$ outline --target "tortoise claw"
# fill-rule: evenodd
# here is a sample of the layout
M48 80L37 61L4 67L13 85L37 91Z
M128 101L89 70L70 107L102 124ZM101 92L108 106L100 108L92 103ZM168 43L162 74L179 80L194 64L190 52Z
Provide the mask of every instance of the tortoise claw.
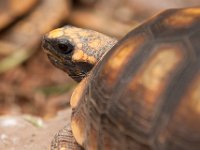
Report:
M57 133L54 137L54 138L51 143L51 150L85 150L79 145L78 144L73 136L72 131L69 123L67 126L66 126Z

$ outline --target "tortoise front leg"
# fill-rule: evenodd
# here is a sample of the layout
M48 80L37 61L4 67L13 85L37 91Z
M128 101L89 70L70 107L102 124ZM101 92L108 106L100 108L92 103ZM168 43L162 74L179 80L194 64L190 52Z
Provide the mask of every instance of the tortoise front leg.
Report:
M66 126L57 133L54 137L54 138L51 143L51 150L84 150L76 141L72 133L71 127L69 123L67 126Z

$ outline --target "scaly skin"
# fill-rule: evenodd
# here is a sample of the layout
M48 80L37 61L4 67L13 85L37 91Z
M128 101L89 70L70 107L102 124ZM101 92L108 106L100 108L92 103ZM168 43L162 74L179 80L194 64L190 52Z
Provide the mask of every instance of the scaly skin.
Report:
M57 29L54 30L44 36L43 41L43 46L52 64L66 72L76 81L78 82L82 80L92 68L101 58L102 56L116 44L117 40L92 30L78 28L70 26L64 26L64 27Z
M72 133L72 131L69 123L68 125L67 125L56 134L51 144L51 150L83 150L82 147L79 146L76 141Z

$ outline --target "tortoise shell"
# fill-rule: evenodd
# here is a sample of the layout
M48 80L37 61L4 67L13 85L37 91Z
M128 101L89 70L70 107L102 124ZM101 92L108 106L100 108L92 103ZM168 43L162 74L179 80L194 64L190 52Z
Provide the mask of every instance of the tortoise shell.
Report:
M130 149L149 150L153 149L158 150L200 150L200 7L195 8L177 9L171 9L163 12L147 21L133 30L115 45L94 68L89 76L82 81L77 89L83 93L77 98L72 99L72 106L73 110L71 124L73 134L78 143L88 150L115 150Z

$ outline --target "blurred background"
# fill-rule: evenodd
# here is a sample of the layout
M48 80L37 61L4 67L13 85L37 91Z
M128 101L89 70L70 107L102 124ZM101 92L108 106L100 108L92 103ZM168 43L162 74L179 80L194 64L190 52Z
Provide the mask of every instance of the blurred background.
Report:
M40 150L48 149L51 141L56 132L69 122L71 112L69 108L69 102L71 94L77 83L68 77L68 75L53 66L48 60L41 47L42 36L46 33L54 29L68 24L83 28L87 28L95 30L120 39L139 24L154 14L169 8L187 7L200 5L200 0L124 0L0 0L0 149L13 150ZM39 116L34 119L33 116Z
M15 114L31 114L46 118L54 116L58 110L61 110L69 106L69 102L70 96L76 84L73 80L69 78L66 74L51 65L41 48L41 40L43 35L53 29L68 24L84 28L89 28L120 39L133 28L154 14L168 8L185 7L199 5L200 1L198 0L153 0L149 1L145 0L25 0L0 0L0 115Z

